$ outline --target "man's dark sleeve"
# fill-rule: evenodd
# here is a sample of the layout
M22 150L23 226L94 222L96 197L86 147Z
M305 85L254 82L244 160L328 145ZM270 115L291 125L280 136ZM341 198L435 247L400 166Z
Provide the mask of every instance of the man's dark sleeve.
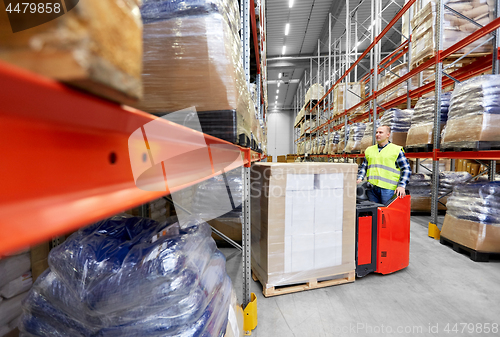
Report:
M399 154L396 162L396 166L401 170L401 174L398 186L399 187L407 188L406 187L409 181L411 174L411 169L410 164L408 160L405 156L403 150L401 150Z

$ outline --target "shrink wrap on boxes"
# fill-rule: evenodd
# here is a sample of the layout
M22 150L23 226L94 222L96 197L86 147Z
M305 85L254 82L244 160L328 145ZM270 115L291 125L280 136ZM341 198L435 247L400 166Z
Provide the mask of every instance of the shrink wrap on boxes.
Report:
M243 146L248 146L254 130L255 106L250 95L241 62L241 43L239 34L240 22L238 3L219 0L193 0L173 3L169 1L145 0L141 10L144 23L144 68L142 77L144 84L144 99L136 106L141 110L151 113L161 114L178 111L190 107L195 107L203 132ZM183 125L185 120L170 120Z
M342 277L354 271L355 265L355 199L357 164L311 163L303 163L281 164L257 163L252 168L251 179L253 188L251 193L252 253L252 268L265 288L308 282L315 279L320 280Z
M363 154L366 149L367 148L372 145L373 133L373 122L368 122L365 130L360 146L360 150ZM377 129L380 125L380 121L381 120L377 119L375 124Z
M225 259L210 236L210 227L204 222L194 219L184 223L182 228L178 223L165 222L160 223L144 218L113 217L80 230L72 235L62 244L53 249L49 256L50 269L46 270L35 283L23 304L24 308L20 324L21 334L28 336L160 336L199 335L218 336L223 335L227 326L232 287L225 269Z
M347 143L345 151L348 153L357 152L361 150L361 141L364 135L364 132L366 128L366 124L364 123L355 123L350 126L349 137L349 139Z
M500 182L479 182L456 186L447 203L448 210L444 220L441 235L449 240L478 251L500 253Z
M364 83L358 82L347 83L347 89L348 89L346 101L346 109L349 109L354 106L360 102L365 98L365 90ZM344 112L344 99L346 96L344 92L346 87L345 83L340 83L335 86L334 90L333 107L333 114L334 116L343 112Z
M435 107L435 101L434 97L420 98L415 107L411 122L411 126L408 132L406 142L406 146L421 146L429 144L433 144L434 113ZM451 93L443 93L441 96L441 126L443 128L447 121L448 117L448 110L450 102Z
M473 146L477 142L500 142L500 75L484 75L468 80L456 85L451 98L448 121L443 133L442 142L442 146L457 146L462 147Z
M436 3L431 1L415 12L416 14L412 20L412 60L411 67L412 69L427 58L435 56ZM479 29L478 26L463 18L445 7L443 25L443 43L442 50L446 49L458 42L464 39L472 33ZM487 1L467 0L463 1L449 0L445 0L444 4L460 14L474 20L482 26L486 25L494 19L494 1ZM487 42L488 37L486 36L473 42L457 52L457 54L464 54L472 51L475 53L487 53L492 51L492 46L491 42Z
M322 85L317 83L316 83L309 87L309 88L306 93L305 97L305 101L304 104L306 104L310 101L314 100L318 100L322 98L324 94L324 89ZM309 107L312 108L312 106Z
M2 4L0 10L0 59L45 76L53 78L88 91L94 94L122 103L132 104L142 96L141 74L142 70L142 24L138 6L141 1L127 0L87 0L80 2L65 14L43 24L14 33L9 23L15 24L29 24L29 20L37 18L30 16L9 20Z

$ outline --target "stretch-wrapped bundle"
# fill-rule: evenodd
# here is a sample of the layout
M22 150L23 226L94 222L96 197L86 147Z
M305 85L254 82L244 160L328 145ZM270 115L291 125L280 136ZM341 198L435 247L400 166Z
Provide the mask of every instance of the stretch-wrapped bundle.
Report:
M444 130L442 141L442 145L447 146L472 146L477 142L500 142L500 75L483 75L457 84L451 98L448 122Z
M22 336L195 336L219 336L224 333L227 323L231 292L231 282L225 270L225 258L217 249L211 235L209 224L192 218L182 229L178 223L159 223L149 219L133 217L113 217L80 230L50 252L48 269L38 278L23 305L24 310L20 325Z

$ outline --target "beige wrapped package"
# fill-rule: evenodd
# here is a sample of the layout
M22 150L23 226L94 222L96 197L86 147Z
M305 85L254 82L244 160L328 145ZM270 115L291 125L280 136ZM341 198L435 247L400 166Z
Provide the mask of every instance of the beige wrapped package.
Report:
M364 83L358 82L352 82L348 84L348 90L350 91L347 95L346 109L349 109L357 104L362 101L365 97ZM334 90L333 107L333 114L334 116L344 112L344 99L345 83L340 83L335 86Z
M204 130L206 123L213 126L214 132L206 132L220 138L245 146L249 145L251 139L257 132L256 127L255 106L251 98L241 64L241 44L238 32L239 23L238 6L233 2L228 3L220 1L215 8L209 7L203 13L184 15L180 6L172 15L156 19L153 11L145 13L146 9L142 8L144 24L144 68L143 72L144 98L137 106L141 110L152 113L168 113L195 106ZM221 135L221 125L231 133L226 136Z
M304 104L307 104L309 101L314 100L318 100L322 98L324 94L324 89L322 85L321 84L315 83L308 89L305 96L305 100ZM309 107L312 108L312 107L313 106Z
M412 51L412 59L411 68L413 69L426 58L434 57L435 51L435 39L436 5L434 1L430 1L418 11L412 21L412 34L413 38ZM445 9L443 24L443 45L442 49L444 50L467 37L471 33L479 29L479 27L447 9ZM448 0L445 4L464 16L474 20L483 26L489 23L493 20L493 2L469 1L456 2ZM492 51L492 47L491 42L485 43L489 37L483 37L458 51L457 54L464 54L472 51L475 53L487 53Z
M0 59L24 68L41 75L53 78L85 90L102 97L122 103L132 104L142 96L141 74L142 68L142 24L138 6L139 1L125 0L86 0L78 3L72 10L53 20L29 29L13 33L3 3L0 6Z
M442 144L444 147L451 146L470 146L475 147L476 142L500 142L500 111L498 99L500 90L500 75L486 75L473 78L458 85L452 95L448 121L442 137Z
M355 199L357 164L311 163L274 164L270 163L258 163L252 166L251 179L252 189L251 193L252 255L252 269L265 288L345 277L354 280L355 258Z
M361 142L366 128L366 124L364 123L355 123L351 125L347 144L346 145L345 152L348 153L359 152L361 149Z
M464 246L480 252L485 252L500 253L500 226L482 224L477 222L461 219L459 219L452 215L446 214L440 235L447 239Z

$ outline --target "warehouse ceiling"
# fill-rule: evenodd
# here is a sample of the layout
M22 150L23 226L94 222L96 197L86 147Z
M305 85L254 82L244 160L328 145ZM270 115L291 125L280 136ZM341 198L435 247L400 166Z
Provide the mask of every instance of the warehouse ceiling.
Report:
M329 12L332 17L332 25L331 38L333 51L335 41L342 36L337 47L344 52L346 45L345 38L346 0L268 0L266 4L267 34L268 86L269 110L291 110L294 106L296 93L300 82L306 75L309 81L312 62L312 69L313 83L317 82L318 46L318 39L320 47L319 56L328 56L329 38ZM356 11L357 27L357 36L355 36L355 18L350 19L352 23L351 34L351 49L358 45L358 53L363 52L371 42L369 30L371 23L371 2L376 0L348 0L350 12ZM389 52L401 44L401 34L395 30L401 31L401 19L386 35L382 42L382 54ZM390 21L404 5L404 0L382 0L382 28ZM366 72L370 65L369 58L365 59L358 68L357 79L361 78ZM320 62L320 79L323 79L323 72L328 59L321 57ZM288 35L285 35L288 23L289 24ZM332 71L335 66L332 63Z

